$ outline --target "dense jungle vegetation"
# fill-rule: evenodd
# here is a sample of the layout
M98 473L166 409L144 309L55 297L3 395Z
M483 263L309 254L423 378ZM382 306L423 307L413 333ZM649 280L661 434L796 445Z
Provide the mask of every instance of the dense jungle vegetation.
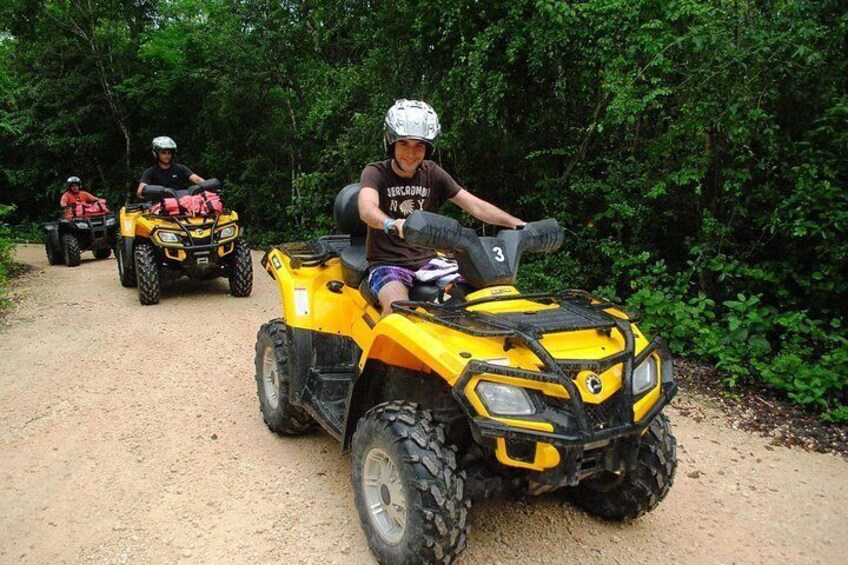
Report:
M440 112L444 133L435 158L467 188L529 221L554 215L567 230L563 252L526 261L522 276L525 289L587 288L622 301L643 314L649 330L665 335L675 353L712 362L728 385L766 384L833 421L848 422L848 260L848 14L844 0L597 0L578 2L551 0L312 0L0 0L0 205L0 248L0 284L2 288L12 228L54 217L63 180L73 173L116 207L152 160L149 143L155 135L170 135L179 143L178 158L203 176L223 179L227 203L242 213L254 242L266 244L332 231L331 203L339 188L357 179L364 164L382 157L381 130L384 113L396 98L424 98Z

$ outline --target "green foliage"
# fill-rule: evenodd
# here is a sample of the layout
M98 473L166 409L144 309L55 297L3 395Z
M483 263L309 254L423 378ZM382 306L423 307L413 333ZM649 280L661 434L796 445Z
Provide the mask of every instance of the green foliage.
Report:
M13 206L0 204L0 308L6 303L6 287L10 270L13 264L12 254L14 249L14 245L12 237L12 230L5 222L6 217L14 210Z
M758 382L786 391L788 397L797 403L818 410L828 422L848 422L848 384L845 379L848 369L848 335L842 327L842 320L834 317L829 324L810 318L804 311L780 312L774 307L764 304L760 296L739 295L718 305L702 293L692 296L680 282L682 278L670 276L660 260L651 267L650 274L636 278L632 284L639 288L627 299L627 305L645 316L643 327L666 337L673 352L711 361L729 386Z
M666 336L675 352L705 358L718 366L728 384L763 383L835 421L846 421L844 320L848 319L848 160L848 16L842 2L655 0L510 0L434 2L269 2L258 0L154 0L82 2L49 1L0 4L0 201L16 203L15 222L53 218L62 179L74 173L116 207L150 161L149 139L166 133L178 140L178 158L203 176L221 178L227 203L239 211L256 246L332 231L332 200L342 186L357 179L365 163L382 158L381 119L394 98L425 98L440 112L444 132L435 158L466 187L527 220L555 216L568 231L563 254L526 258L520 282L530 289L593 288L644 313L647 327Z
M15 223L12 237L15 243L33 243L40 244L44 242L45 234L42 224L30 221Z

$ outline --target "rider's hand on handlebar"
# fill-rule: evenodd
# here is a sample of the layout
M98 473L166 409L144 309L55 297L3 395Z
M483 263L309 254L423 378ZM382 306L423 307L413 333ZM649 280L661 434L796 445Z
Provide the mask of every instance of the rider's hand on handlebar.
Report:
M389 230L392 233L396 234L402 239L404 239L403 228L405 221L404 219L396 219L393 223Z

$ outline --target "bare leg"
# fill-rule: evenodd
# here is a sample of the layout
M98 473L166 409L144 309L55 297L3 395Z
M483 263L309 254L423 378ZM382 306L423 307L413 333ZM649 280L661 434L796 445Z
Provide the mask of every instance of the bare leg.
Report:
M382 308L382 316L384 317L392 312L391 305L393 302L407 300L409 299L409 295L407 287L401 282L395 280L387 283L381 288L378 294L378 298Z

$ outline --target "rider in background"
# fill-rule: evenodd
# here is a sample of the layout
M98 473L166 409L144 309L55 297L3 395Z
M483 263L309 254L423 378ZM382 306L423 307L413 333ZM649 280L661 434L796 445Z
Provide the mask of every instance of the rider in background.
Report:
M81 202L85 204L93 203L98 201L98 198L88 192L81 190L81 181L79 177L75 176L70 176L66 182L66 191L60 196L60 206L63 208Z
M157 195L143 195L143 189L148 185L156 185L176 190L185 189L192 185L202 183L205 179L194 173L186 166L173 161L177 146L172 138L165 136L153 138L152 145L152 152L157 161L155 165L145 170L142 175L137 190L137 196L141 198Z

